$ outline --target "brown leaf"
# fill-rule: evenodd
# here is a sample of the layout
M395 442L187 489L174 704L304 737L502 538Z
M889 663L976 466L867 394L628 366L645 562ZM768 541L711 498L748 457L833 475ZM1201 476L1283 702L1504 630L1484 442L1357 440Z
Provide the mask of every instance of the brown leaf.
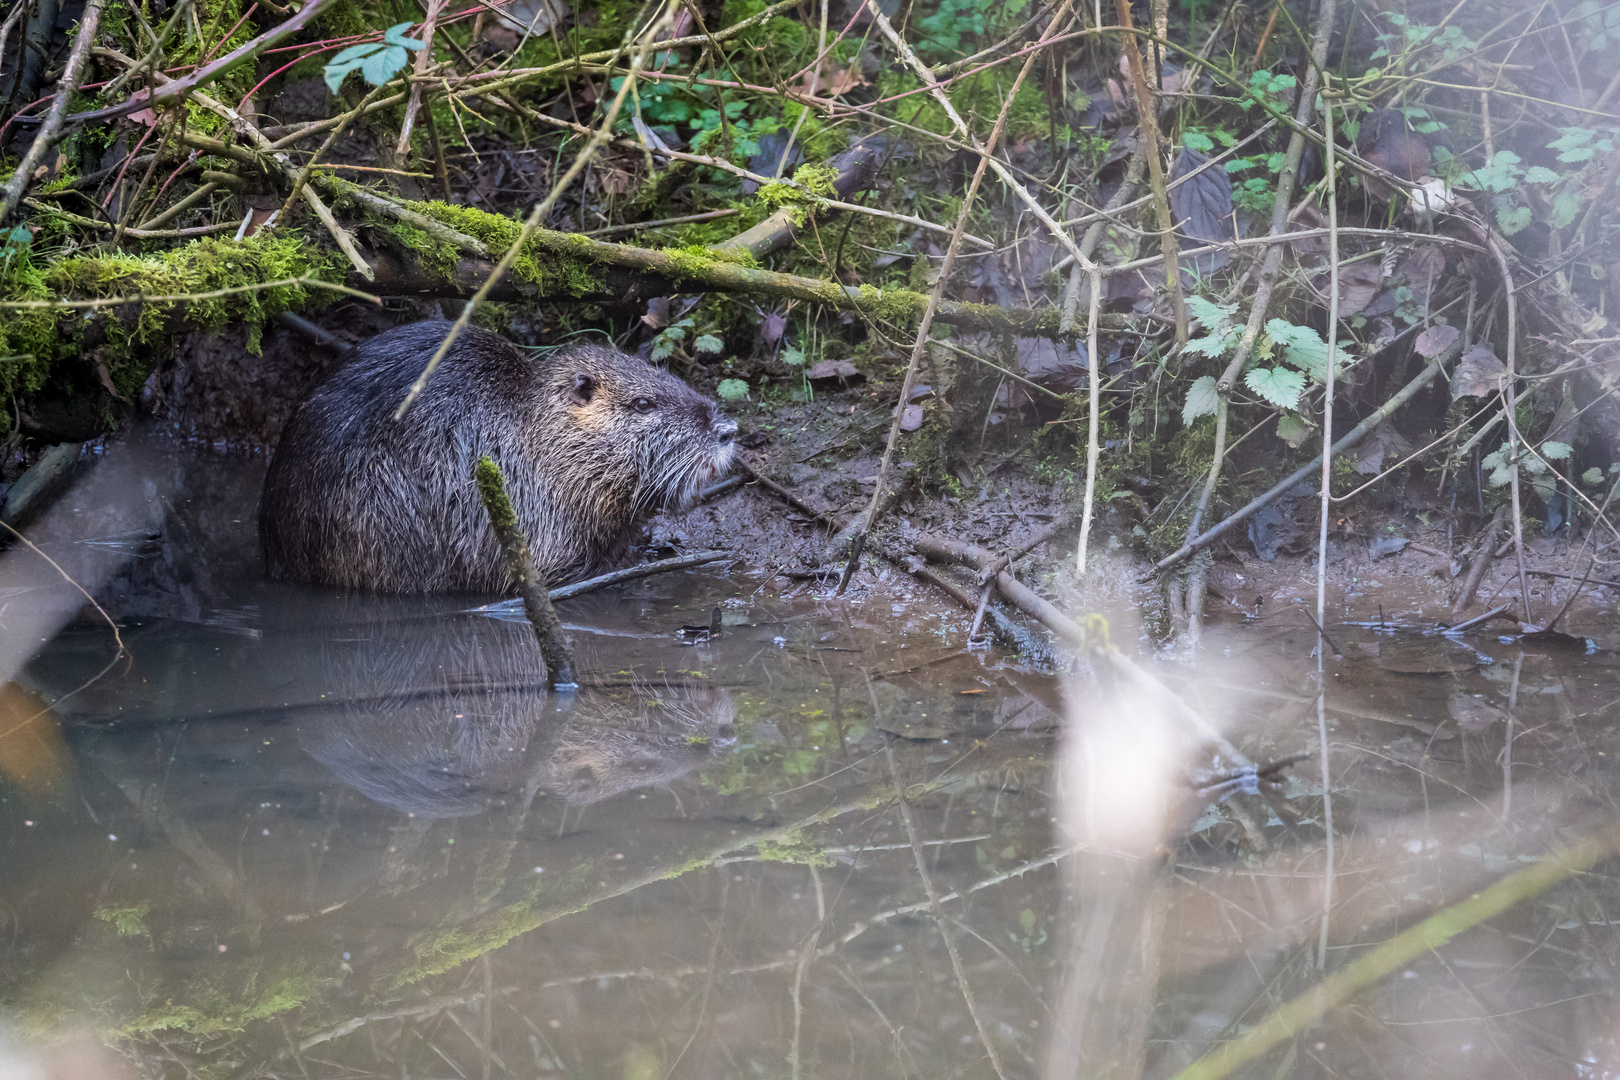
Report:
M1342 266L1339 275L1339 313L1341 317L1348 317L1359 313L1368 306L1378 289L1382 276L1381 267L1378 262L1369 260Z
M1386 457L1397 458L1411 452L1412 446L1387 420L1377 427L1359 444L1347 453L1354 462L1357 473L1364 475L1373 475L1383 470Z
M785 314L778 312L772 312L765 317L761 324L761 340L768 345L780 340L785 332L787 321Z
M901 414L900 431L905 432L912 432L918 429L922 425L924 417L924 407L920 404L910 404L905 406L902 414L898 405L894 412Z
M1441 355L1453 346L1460 335L1460 331L1455 327L1443 324L1432 325L1417 337L1414 347L1416 352L1425 359L1433 359Z
M1413 294L1414 301L1422 312L1427 312L1433 284L1443 280L1446 267L1445 253L1436 245L1425 245L1414 250L1405 260L1401 271Z
M836 381L843 383L859 379L862 375L853 363L845 359L827 359L813 365L806 371L806 378L812 382L825 381Z
M119 401L128 401L126 397L118 392L110 374L108 367L104 361L97 361L95 368L95 372L99 382L109 395Z
M867 84L867 81L857 66L841 69L829 61L825 61L815 69L805 72L802 81L804 93L814 97L821 91L825 91L825 96L836 98Z
M1466 351L1452 374L1451 391L1453 400L1462 396L1474 396L1487 397L1499 393L1503 388L1508 370L1489 345L1479 344L1471 347Z

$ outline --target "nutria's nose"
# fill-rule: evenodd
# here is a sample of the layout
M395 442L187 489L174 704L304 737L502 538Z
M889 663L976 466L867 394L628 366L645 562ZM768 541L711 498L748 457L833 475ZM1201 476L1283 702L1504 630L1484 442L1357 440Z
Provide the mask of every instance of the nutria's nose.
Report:
M728 445L733 441L738 431L738 425L731 419L721 416L716 416L712 429L717 440L722 445Z

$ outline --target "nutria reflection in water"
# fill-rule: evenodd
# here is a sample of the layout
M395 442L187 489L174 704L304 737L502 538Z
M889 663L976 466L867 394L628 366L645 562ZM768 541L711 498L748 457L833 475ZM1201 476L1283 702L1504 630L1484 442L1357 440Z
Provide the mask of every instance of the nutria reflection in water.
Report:
M618 685L588 685L568 696L548 693L540 680L540 657L529 627L468 615L437 621L413 637L328 643L326 667L341 688L342 703L300 727L300 744L342 782L384 806L424 818L474 815L512 798L530 798L539 791L582 807L636 788L666 784L702 766L735 741L733 703L724 690L705 683L628 681Z

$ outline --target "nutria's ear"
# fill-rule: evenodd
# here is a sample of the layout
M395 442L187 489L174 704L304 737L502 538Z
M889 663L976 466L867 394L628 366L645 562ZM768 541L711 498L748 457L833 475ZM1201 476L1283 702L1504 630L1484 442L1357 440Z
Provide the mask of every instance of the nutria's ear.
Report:
M595 380L590 376L582 372L574 372L572 386L568 393L569 400L575 405L584 406L589 404L593 397L596 390Z

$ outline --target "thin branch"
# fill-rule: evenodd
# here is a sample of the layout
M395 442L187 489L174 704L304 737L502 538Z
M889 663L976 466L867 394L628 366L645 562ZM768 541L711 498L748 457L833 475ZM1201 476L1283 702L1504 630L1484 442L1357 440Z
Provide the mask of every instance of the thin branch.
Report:
M70 100L77 87L97 30L104 0L88 0L80 20L77 36L62 74L58 80L55 98L42 126L33 139L27 151L0 193L0 226L8 220L44 156L61 136Z

